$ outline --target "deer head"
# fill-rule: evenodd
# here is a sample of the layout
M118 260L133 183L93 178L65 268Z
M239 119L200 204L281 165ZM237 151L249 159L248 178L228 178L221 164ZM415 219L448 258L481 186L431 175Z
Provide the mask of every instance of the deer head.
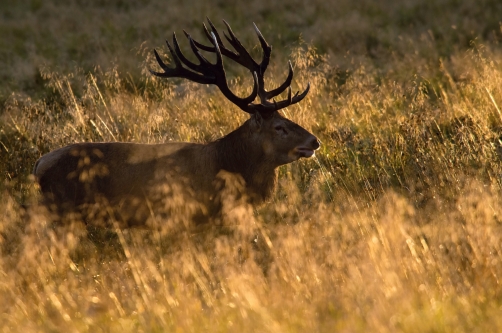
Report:
M249 131L249 139L255 146L260 148L267 159L277 166L292 162L302 157L311 157L319 146L317 138L303 128L279 114L279 110L299 102L309 93L310 83L301 94L297 92L292 96L291 85L293 77L293 69L290 61L288 64L289 72L285 82L275 89L267 91L264 85L264 75L269 63L272 49L255 24L254 27L263 51L263 55L260 63L255 61L237 38L227 22L223 21L227 28L228 33L223 33L226 39L234 49L234 51L226 47L213 23L208 19L210 30L203 24L205 34L212 45L208 46L195 41L188 33L184 31L192 49L200 64L195 64L186 58L181 50L175 33L173 33L173 46L166 41L176 67L172 68L164 63L155 49L154 51L155 57L163 72L150 71L156 76L165 78L172 77L185 78L198 83L216 85L226 98L252 116L243 127L247 127ZM223 56L230 59L248 69L253 77L254 83L253 90L249 96L242 98L237 96L229 89L223 64ZM212 64L202 55L201 50L216 54L216 63ZM288 95L285 100L277 101L273 99L287 89ZM253 103L257 97L260 103Z

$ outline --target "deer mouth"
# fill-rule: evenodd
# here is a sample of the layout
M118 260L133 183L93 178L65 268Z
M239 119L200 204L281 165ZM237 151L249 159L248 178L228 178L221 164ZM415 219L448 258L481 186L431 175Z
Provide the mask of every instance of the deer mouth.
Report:
M295 150L299 157L303 157L308 158L314 155L315 151L313 149L305 147L296 147Z

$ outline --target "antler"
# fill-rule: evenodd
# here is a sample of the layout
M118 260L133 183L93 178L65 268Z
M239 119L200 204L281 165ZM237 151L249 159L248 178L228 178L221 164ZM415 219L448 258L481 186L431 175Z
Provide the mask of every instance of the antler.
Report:
M302 94L298 92L292 97L290 85L293 77L293 68L289 61L289 72L285 82L275 89L267 92L264 87L264 74L269 63L272 48L265 40L255 23L254 27L263 50L262 62L257 63L237 38L226 21L222 20L227 27L229 36L224 32L225 37L235 50L235 52L225 47L218 32L212 22L208 19L211 31L203 24L204 30L206 35L213 46L207 46L192 39L188 33L184 32L190 43L192 50L199 61L198 65L187 59L180 50L175 33L173 33L174 50L167 40L166 42L175 63L175 68L168 67L161 59L156 50L154 52L156 58L164 73L149 70L153 74L160 77L175 77L186 78L195 82L205 84L215 84L226 97L244 111L252 114L257 112L264 113L270 113L299 102L306 96L310 88L310 83ZM236 62L246 68L252 73L254 81L253 93L245 98L241 98L232 93L227 84L222 55ZM199 51L202 50L216 54L216 64L211 64ZM288 88L288 99L277 102L269 101L286 90ZM252 103L257 96L260 96L260 104ZM183 67L183 63L187 68Z

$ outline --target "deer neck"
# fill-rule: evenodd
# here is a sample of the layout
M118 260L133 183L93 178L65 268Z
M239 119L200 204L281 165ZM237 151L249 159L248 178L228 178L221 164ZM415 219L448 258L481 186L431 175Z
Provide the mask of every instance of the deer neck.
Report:
M246 124L213 143L215 146L218 157L218 170L223 170L240 175L246 183L246 187L249 191L249 195L251 200L256 203L260 203L266 200L273 192L275 188L277 178L276 171L276 166L265 155L261 146L251 141L248 128L247 130Z

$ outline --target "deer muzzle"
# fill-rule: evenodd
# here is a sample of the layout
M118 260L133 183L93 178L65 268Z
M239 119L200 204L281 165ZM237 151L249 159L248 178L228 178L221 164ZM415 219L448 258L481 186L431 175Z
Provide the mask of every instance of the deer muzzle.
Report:
M303 157L308 158L314 155L315 151L315 150L319 149L320 145L319 141L316 137L312 135L305 143L305 144L298 146L294 148L294 152L298 155L298 158Z

